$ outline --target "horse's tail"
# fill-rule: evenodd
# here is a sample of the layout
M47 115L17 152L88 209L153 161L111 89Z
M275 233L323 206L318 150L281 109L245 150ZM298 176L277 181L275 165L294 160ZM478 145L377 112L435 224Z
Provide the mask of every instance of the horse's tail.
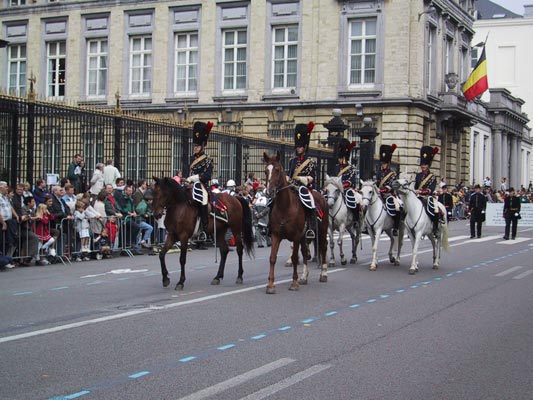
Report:
M249 204L245 199L239 196L235 196L241 204L243 212L242 231L242 241L244 245L244 248L249 257L253 257L254 254L253 239L252 214L250 209Z
M441 244L445 251L449 251L448 232L448 223L447 223L443 225L442 239Z

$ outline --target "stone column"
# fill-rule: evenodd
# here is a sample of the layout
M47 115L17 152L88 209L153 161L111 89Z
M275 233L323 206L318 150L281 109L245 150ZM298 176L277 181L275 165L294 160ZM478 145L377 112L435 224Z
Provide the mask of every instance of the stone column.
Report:
M516 151L516 139L514 136L508 135L509 142L508 146L510 151L509 150L509 155L508 159L510 163L508 182L509 180L509 186L515 187L517 190L517 167L519 163L518 159L518 155Z
M523 182L522 177L523 167L524 161L522 157L523 157L523 153L521 150L521 137L517 136L516 137L515 141L517 158L516 169L516 185L517 191L520 187L522 182Z
M503 155L502 138L502 133L500 129L495 129L492 136L493 140L492 147L492 176L493 182L500 182L502 175L502 159ZM481 184L483 182L477 182Z

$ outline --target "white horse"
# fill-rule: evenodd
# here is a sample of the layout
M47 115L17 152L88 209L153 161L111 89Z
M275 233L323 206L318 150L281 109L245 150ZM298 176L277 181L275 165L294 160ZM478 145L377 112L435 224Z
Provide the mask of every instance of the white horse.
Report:
M379 240L382 232L384 232L390 237L390 246L388 254L390 262L396 265L400 265L400 254L403 241L404 229L404 223L400 222L397 237L393 236L394 219L387 213L386 208L378 188L373 181L364 181L361 188L363 205L365 208L365 223L371 239L372 247L372 261L369 268L372 272L377 269L377 253ZM393 255L393 249L396 249L396 256Z
M328 232L330 251L329 267L335 267L334 244L333 234L335 230L339 232L337 243L339 248L342 265L347 265L347 260L343 252L342 242L345 231L349 232L352 243L352 257L349 262L354 265L357 261L357 248L360 240L362 220L362 214L358 213L359 217L355 217L351 209L348 208L344 200L344 186L343 188L341 177L330 177L326 175L325 187L327 203L329 208L329 227ZM359 193L355 193L356 198L355 200L356 204L361 205L362 201L362 197Z
M403 202L406 212L405 227L412 242L413 252L411 265L409 270L409 274L415 274L418 270L418 264L417 255L420 242L425 235L429 238L433 247L433 269L438 269L440 256L441 245L446 250L448 250L448 226L445 218L443 223L439 223L437 239L433 234L433 222L426 212L423 204L418 198L414 191L410 186L410 182L405 179L399 179L393 183L393 188L400 196ZM438 207L442 215L446 215L446 210L443 204L437 202Z

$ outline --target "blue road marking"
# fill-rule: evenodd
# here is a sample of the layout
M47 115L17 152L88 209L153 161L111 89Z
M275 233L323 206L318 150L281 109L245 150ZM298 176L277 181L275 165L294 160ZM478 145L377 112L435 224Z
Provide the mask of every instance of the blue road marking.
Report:
M384 299L389 297L389 295L388 294L384 294L379 296L381 297L379 298Z
M315 318L307 318L309 319L305 319L301 321L302 323L307 324L312 322L315 321Z
M217 349L222 351L235 347L235 344L229 344L227 345L221 346L217 348Z
M327 317L335 315L339 312L335 311L333 311L325 313L325 316L329 316Z
M26 295L34 293L32 292L16 292L18 293L13 293L14 296Z
M267 336L264 334L259 334L261 335L252 336L251 339L256 340L262 339L263 338Z
M410 286L410 288L415 289L419 287L418 285L414 285Z
M148 371L143 371L127 376L130 378L134 379L150 374L150 372Z
M86 285L97 285L103 283L100 281L96 281L92 282L86 283Z
M350 308L356 308L360 307L360 304L353 304L348 307Z
M396 293L404 293L405 291L405 289L400 289L396 290Z
M291 326L285 326L277 329L280 331L285 331L291 329Z
M192 356L188 356L190 357L187 357L177 360L183 363L191 361L196 359L198 357Z
M376 299L369 299L365 302L367 303L371 303L376 302Z
M117 278L117 281L122 281L130 279L129 277L124 277L120 278Z
M90 393L90 391L86 390L85 390L77 393L75 393L71 395L65 396L65 399L74 399Z
M67 286L63 286L65 287L59 287L53 288L50 290L55 291L62 290L70 288Z
M450 277L454 275L454 273L449 273L445 275L448 277Z

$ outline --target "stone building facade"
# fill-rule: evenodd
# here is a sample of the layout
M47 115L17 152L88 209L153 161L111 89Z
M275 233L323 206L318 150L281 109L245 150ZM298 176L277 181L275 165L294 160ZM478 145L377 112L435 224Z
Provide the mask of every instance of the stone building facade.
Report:
M26 95L29 76L35 77L35 88L41 97L99 107L112 107L119 95L122 108L175 121L215 120L220 128L245 134L280 135L281 140L292 140L291 129L296 123L316 122L311 144L323 147L331 134L321 125L330 121L332 109L340 109L343 119L349 127L343 134L351 140L358 138L359 129L365 124L377 128L376 149L382 143L395 143L398 147L393 158L402 172L415 173L418 167L419 148L423 145L438 146L441 150L434 160L433 172L451 182L470 181L470 127L485 116L478 109L479 103L466 103L460 91L460 85L469 75L475 6L474 0L399 0L267 0L263 1L203 0L117 0L48 2L43 0L3 1L4 6L0 13L1 34L10 44L0 52L1 86L13 94Z

